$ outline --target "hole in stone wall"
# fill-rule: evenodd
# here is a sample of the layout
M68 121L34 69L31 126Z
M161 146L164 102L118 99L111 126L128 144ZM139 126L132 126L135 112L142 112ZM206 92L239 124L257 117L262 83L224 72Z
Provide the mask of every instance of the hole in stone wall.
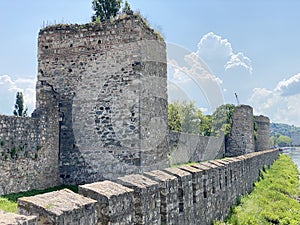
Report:
M203 193L205 199L206 197L207 199L207 193L206 189Z
M70 47L73 47L73 44L70 44Z
M103 42L100 40L98 40L98 44L101 44Z
M50 46L45 46L45 49L48 49L49 47Z
M70 67L68 71L69 72L70 72L71 74L72 70Z

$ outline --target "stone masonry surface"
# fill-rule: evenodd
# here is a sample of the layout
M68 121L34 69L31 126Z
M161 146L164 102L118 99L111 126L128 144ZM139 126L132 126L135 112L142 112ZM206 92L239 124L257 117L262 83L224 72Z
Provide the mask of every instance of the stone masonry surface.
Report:
M56 116L51 116L51 109L48 109L49 114L45 113L36 114L36 117L32 118L28 118L0 115L0 195L35 189L44 189L50 187L59 185L58 174L58 121ZM50 101L45 101L45 104L52 105ZM52 107L52 111L55 111L55 107Z
M197 162L209 160L217 158L222 158L225 153L225 144L223 134L217 137L213 136L203 136L192 134L175 132L170 130L168 137L168 141L170 156L170 163L173 165L180 164L188 162Z
M230 134L226 142L226 150L225 155L229 157L241 155L253 152L255 151L254 135L254 129L253 108L247 105L240 105L235 108L232 117L232 124Z
M119 178L117 181L123 185L130 188L134 190L134 197L135 215L134 224L138 224L142 225L151 224L156 225L161 224L160 209L160 203L161 205L160 197L159 184L156 182L144 176L140 175L127 175L127 176Z
M112 22L106 21L101 24L73 25L59 25L46 28L40 31L38 45L38 57L39 65L38 72L37 93L46 86L50 86L56 94L61 119L60 124L60 174L61 182L68 184L80 184L107 179L114 179L118 176L159 168L167 167L167 83L167 73L165 43L143 21L140 17L133 15L123 15L123 17ZM37 95L37 107L40 103L39 95Z
M134 191L131 189L110 181L104 181L85 185L79 186L79 194L93 199L97 201L97 206L96 206L98 218L97 224L105 224L116 225L118 224L129 225L134 223L135 214L134 210Z
M255 137L256 138L255 143L255 150L258 151L264 150L269 148L270 146L269 142L270 134L270 120L268 117L261 115L259 116L254 116L254 121L257 129L257 133Z
M8 213L0 210L0 224L3 225L36 225L36 217L34 216L29 216L19 215L11 213Z
M228 214L231 206L236 203L239 197L248 193L252 190L254 182L258 179L260 171L265 166L269 166L278 158L278 150L267 150L265 151L255 152L236 157L216 160L173 168L167 168L162 171L156 170L148 172L143 176L138 174L121 177L115 182L107 181L80 186L80 193L93 199L85 198L66 190L25 198L19 199L19 212L28 215L36 215L38 219L37 225L54 225L67 224L66 220L71 224L89 225L128 224L160 224L193 225L197 224L210 225L213 220L224 219ZM81 220L76 216L80 215Z
M96 201L82 196L75 193L67 189L63 190L30 197L25 197L18 199L18 213L26 215L35 215L38 219L37 224L40 225L52 224L59 225L82 225L95 224L96 216Z

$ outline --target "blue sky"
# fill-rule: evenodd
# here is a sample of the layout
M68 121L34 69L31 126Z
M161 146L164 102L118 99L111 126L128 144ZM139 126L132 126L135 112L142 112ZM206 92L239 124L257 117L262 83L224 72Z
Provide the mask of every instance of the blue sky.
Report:
M201 61L205 63L209 69L212 79L217 82L226 103L236 103L234 93L238 94L240 103L252 105L256 114L264 114L270 117L272 122L281 122L300 126L300 42L300 1L284 0L245 1L231 0L191 0L187 1L171 0L129 0L132 9L140 11L148 20L153 27L162 33L166 41L177 45L200 57ZM41 1L33 0L1 0L0 5L0 26L1 30L0 41L0 113L5 114L11 114L16 92L20 90L24 92L26 103L32 111L34 107L34 88L37 71L37 38L39 29L45 24L64 23L89 23L92 12L90 0L45 0ZM208 107L199 91L181 74L177 72L177 86L185 86L192 91L188 94L204 111ZM204 88L204 92L210 88Z

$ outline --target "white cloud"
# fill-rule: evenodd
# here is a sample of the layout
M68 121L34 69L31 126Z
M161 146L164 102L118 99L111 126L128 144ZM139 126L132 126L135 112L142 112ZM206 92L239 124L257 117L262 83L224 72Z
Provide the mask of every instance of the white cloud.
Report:
M198 46L197 54L202 58L208 60L222 60L226 61L233 53L233 51L230 41L229 43L227 39L222 39L222 37L214 34L213 32L209 32L203 36L197 46Z
M251 59L246 56L242 52L234 53L232 45L227 39L223 39L222 37L217 35L212 32L209 32L203 36L198 44L198 49L196 53L206 62L207 62L209 66L214 67L223 67L226 71L235 68L242 68L251 74L253 70L251 63Z
M279 82L276 88L275 87L275 91L279 92L282 96L290 96L295 95L300 93L300 73L299 73L295 75L286 80L285 79Z
M2 75L1 77L0 75L0 97L1 101L0 108L0 114L6 114L11 115L12 113L15 102L16 94L18 92L23 92L24 98L24 102L28 109L29 114L32 112L35 107L35 86L36 80L34 79L19 79L13 80L10 76L6 75Z
M169 100L178 99L182 98L177 96L183 96L195 102L198 107L208 108L211 110L213 110L224 102L223 96L221 91L220 84L222 84L222 80L212 74L206 65L199 57L195 52L191 52L184 49L180 46L168 43L168 76L169 84L168 88Z
M230 59L224 66L226 71L227 70L228 70L235 67L241 67L245 69L251 74L252 74L253 69L251 65L251 61L248 57L244 56L244 54L240 52L236 54L232 54Z
M276 122L285 123L293 125L300 126L300 116L299 118L300 110L300 103L298 99L300 98L300 94L295 95L291 96L282 96L278 91L274 90L270 90L263 88L255 88L249 101L250 105L252 105L254 109L254 114L258 115L262 114L270 117L272 122Z

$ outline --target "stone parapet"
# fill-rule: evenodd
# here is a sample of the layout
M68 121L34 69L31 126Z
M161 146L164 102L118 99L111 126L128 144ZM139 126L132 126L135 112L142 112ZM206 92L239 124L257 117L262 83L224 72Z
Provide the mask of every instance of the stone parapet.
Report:
M134 191L131 189L116 183L109 181L100 182L79 186L79 194L93 199L97 201L97 211L98 219L97 224L104 224L117 225L121 224L126 225L130 225L134 223L135 214L134 207Z
M31 197L25 197L18 199L18 213L26 215L33 215L37 216L37 225L70 225L68 224L76 225L80 225L87 224L92 225L96 224L96 201L82 196L75 193L67 189L58 191L52 192Z
M158 170L148 172L144 175L129 175L118 178L115 182L107 181L79 186L79 193L86 197L64 190L18 200L20 214L37 216L37 225L47 224L52 225L65 225L67 221L74 225L93 224L105 225L112 224L139 224L150 225L155 224L192 225L196 224L209 225L215 220L223 220L228 214L231 206L235 204L239 197L252 191L254 182L258 180L261 171L265 166L269 167L278 157L278 150L266 150L235 157L222 159L189 165L184 165L177 168L167 168L162 171Z

